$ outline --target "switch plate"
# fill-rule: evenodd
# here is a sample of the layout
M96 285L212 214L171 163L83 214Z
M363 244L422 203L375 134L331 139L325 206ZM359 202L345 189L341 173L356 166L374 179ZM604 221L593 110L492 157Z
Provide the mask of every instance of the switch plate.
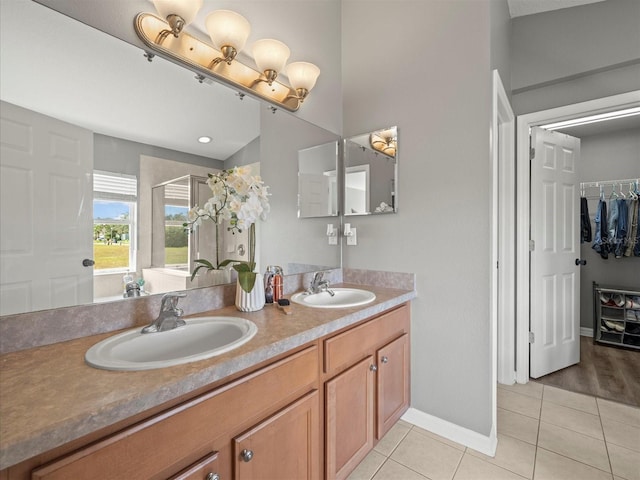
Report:
M347 245L357 245L357 230L355 227L351 227L350 229L351 233L352 234L346 237L347 241Z

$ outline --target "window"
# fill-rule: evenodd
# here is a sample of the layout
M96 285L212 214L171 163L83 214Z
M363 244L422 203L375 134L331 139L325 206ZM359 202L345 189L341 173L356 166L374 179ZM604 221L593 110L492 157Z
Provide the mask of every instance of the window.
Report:
M93 234L94 256L94 273L111 273L136 270L136 263L135 258L137 187L137 180L135 176L109 172L94 171L93 186L93 211L94 225Z

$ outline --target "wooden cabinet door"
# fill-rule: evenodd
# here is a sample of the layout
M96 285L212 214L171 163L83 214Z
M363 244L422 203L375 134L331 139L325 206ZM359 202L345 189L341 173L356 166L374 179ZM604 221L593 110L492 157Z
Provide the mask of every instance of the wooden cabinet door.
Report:
M235 480L264 480L303 479L319 480L319 408L318 391L313 391L233 440Z
M409 388L410 382L409 377L410 373L409 340L409 335L405 334L377 351L378 380L377 385L377 422L376 439L381 439L408 408L410 395Z
M326 455L326 473L327 479L344 479L368 453L373 446L374 424L374 402L375 368L372 355L325 383L326 407L325 415Z

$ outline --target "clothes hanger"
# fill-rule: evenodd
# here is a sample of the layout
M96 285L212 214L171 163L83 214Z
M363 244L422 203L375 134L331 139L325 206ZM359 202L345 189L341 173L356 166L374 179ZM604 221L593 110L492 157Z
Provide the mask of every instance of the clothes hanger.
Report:
M626 199L626 197L623 191L622 190L622 183L620 183L619 185L618 183L619 190L619 194L618 194L622 199Z

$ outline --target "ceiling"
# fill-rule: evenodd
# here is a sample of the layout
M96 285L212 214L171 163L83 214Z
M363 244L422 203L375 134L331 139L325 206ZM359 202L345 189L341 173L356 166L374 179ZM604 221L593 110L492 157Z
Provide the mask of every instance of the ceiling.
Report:
M99 2L82 0L37 0L82 22L86 25L32 1L3 0L0 30L0 98L103 134L213 158L224 160L259 136L259 102L247 97L241 102L232 89L218 84L198 84L191 72L158 58L149 64L143 57L142 45L133 29L133 18L139 11L154 11L149 0L112 0ZM254 20L250 40L273 35L273 28L277 29L283 41L316 55L314 42L306 41L301 29L287 28L266 1L255 2L206 0L203 9L189 29L192 34L204 38L204 18L207 12L217 8L232 8ZM508 0L512 17L605 0ZM576 128L566 132L577 136L590 135L608 129L633 128L634 124L619 125L614 122L605 127L603 123ZM214 139L204 146L195 140L204 134ZM77 84L91 87L79 91Z
M260 135L259 115L260 103L248 97L241 101L232 89L217 83L201 84L196 81L193 73L159 58L150 63L144 57L141 49L120 40L31 1L3 0L0 18L0 99L91 130L98 133L216 159L224 160ZM115 4L115 0L104 2L87 2L80 11L97 11L99 4ZM133 32L134 13L130 15L123 30ZM197 138L204 135L212 137L213 141L205 145L197 142ZM74 2L59 2L70 7Z
M508 4L511 18L567 8L588 4L600 2L606 0L508 0Z

